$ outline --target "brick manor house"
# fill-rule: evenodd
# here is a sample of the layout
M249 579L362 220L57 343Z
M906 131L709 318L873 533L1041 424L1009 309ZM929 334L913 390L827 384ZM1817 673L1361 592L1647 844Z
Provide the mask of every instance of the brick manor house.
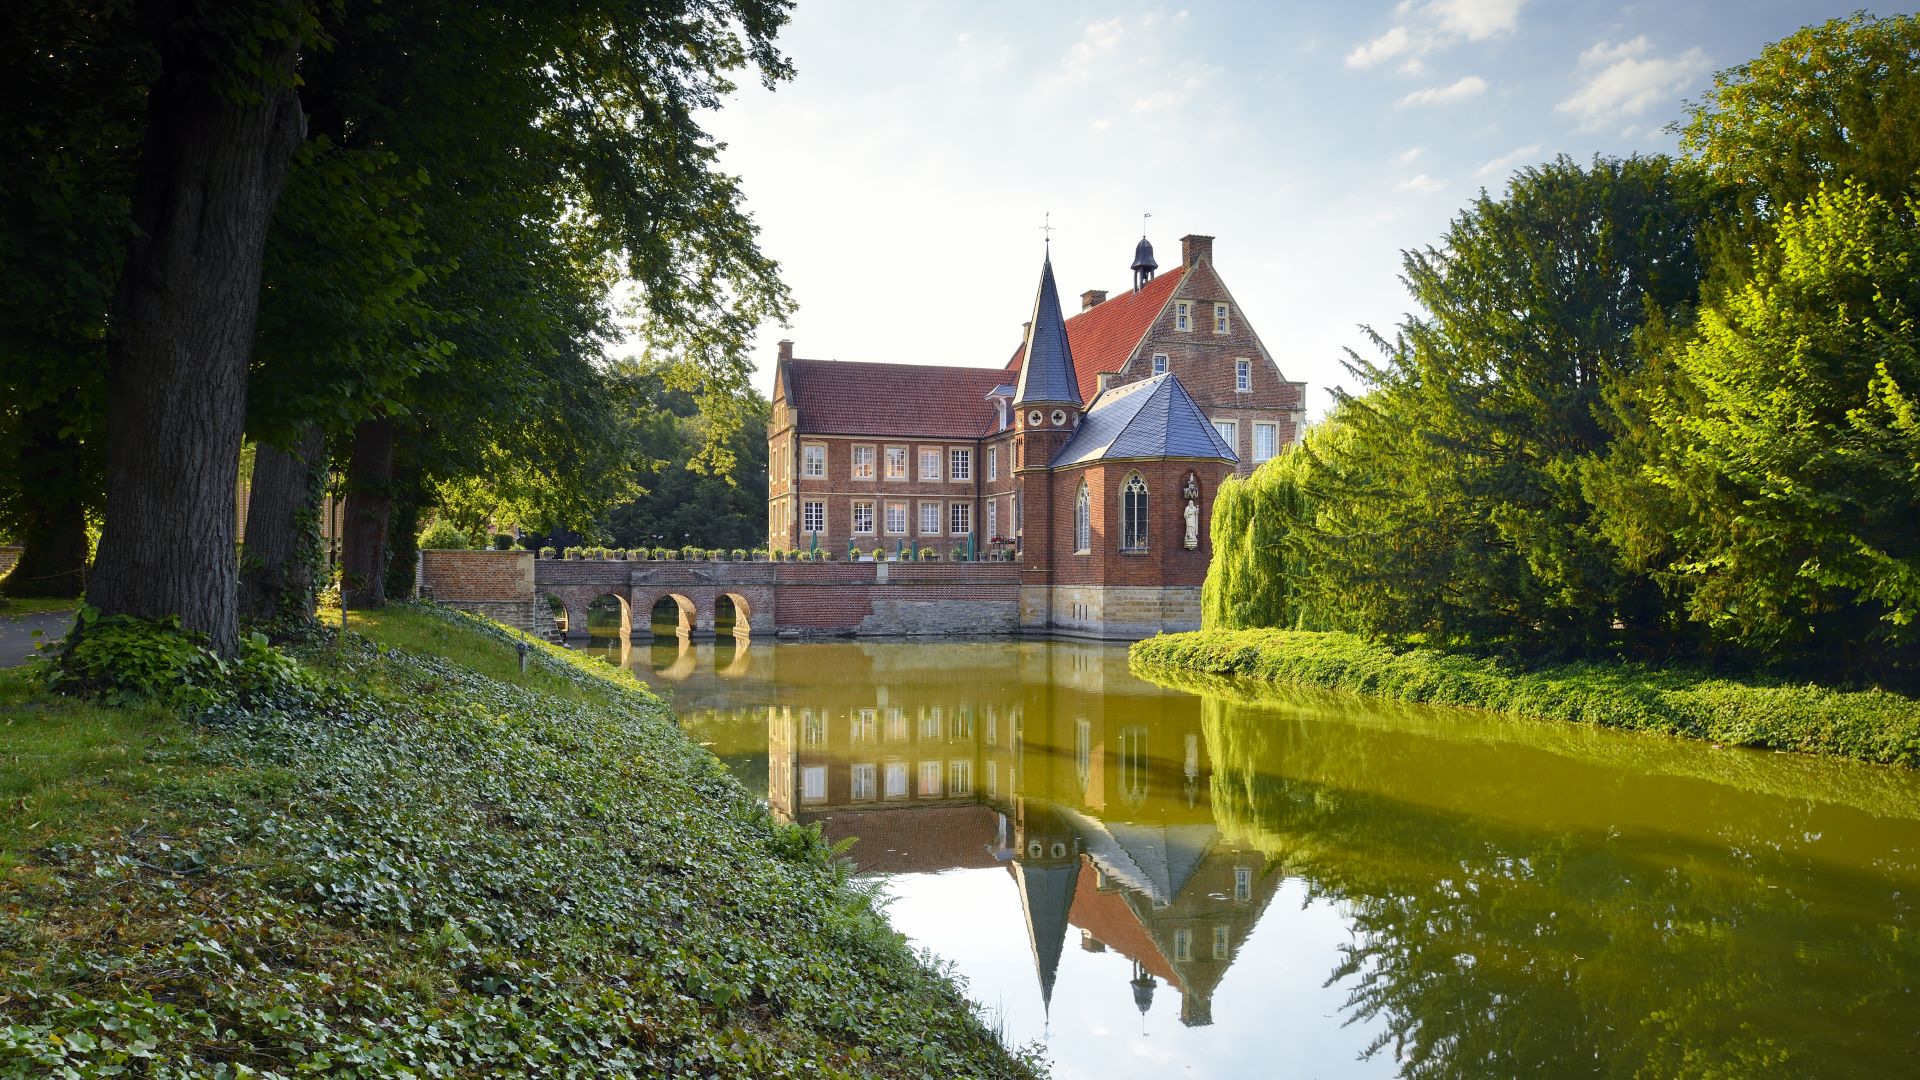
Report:
M1104 289L1083 292L1078 314L1064 318L1049 256L1045 259L1025 339L1001 368L797 359L790 341L780 343L769 430L769 546L868 554L878 547L888 559L922 550L1020 562L1022 626L1117 639L1198 627L1199 591L1211 553L1207 527L1214 494L1226 476L1246 473L1296 439L1304 414L1304 383L1286 381L1212 264L1212 236L1188 235L1178 270L1162 275L1144 236L1135 249L1132 290L1111 299Z

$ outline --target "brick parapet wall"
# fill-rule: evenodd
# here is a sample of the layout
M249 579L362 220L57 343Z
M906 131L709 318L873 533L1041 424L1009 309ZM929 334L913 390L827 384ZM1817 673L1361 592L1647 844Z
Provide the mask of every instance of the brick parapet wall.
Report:
M487 602L529 602L534 598L535 562L532 551L428 549L421 552L420 581L429 596L440 602L476 603Z

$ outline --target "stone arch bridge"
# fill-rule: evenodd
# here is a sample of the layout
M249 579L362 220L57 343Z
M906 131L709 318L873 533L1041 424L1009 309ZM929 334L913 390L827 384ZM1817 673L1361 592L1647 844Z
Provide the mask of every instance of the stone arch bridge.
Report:
M1008 633L1047 629L1030 618L1047 605L1023 602L1021 568L1017 563L785 562L570 560L535 559L532 552L431 549L421 552L418 581L422 596L540 634L552 630L548 598L565 607L570 636L584 636L589 605L603 596L619 601L625 637L649 636L651 610L662 598L672 598L681 611L680 630L693 637L713 636L717 614L730 607L737 623L756 635L952 635Z

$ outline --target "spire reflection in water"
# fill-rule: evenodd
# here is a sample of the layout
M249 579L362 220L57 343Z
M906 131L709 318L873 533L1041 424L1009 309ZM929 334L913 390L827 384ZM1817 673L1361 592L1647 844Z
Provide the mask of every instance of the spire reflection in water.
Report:
M1910 774L1560 725L1536 725L1324 695L1158 688L1132 676L1122 647L1055 642L801 643L700 642L671 637L631 652L634 669L669 690L689 734L719 755L784 820L818 824L867 873L885 876L894 926L957 967L986 1016L1012 1042L1047 1039L1058 1076L1264 1076L1291 1069L1320 1076L1677 1074L1876 1074L1901 1069L1920 1042L1920 963L1909 900L1920 886L1920 786Z

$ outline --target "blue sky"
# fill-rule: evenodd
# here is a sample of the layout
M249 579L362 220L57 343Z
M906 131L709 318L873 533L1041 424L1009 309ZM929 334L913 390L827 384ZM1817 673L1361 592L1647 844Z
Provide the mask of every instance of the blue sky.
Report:
M1388 330L1412 304L1398 279L1401 250L1430 243L1479 188L1500 189L1513 168L1552 158L1672 151L1665 127L1725 69L1800 26L1851 12L1853 2L1610 3L1538 0L1411 0L1401 3L1136 5L861 3L802 0L782 38L798 76L771 93L749 84L711 121L758 223L800 306L789 330L766 326L755 349L759 387L770 389L776 339L792 336L802 357L998 366L1009 357L1030 308L1042 254L1042 216L1051 212L1054 261L1062 293L1125 288L1143 211L1162 267L1177 265L1181 234L1216 235L1215 262L1286 376L1310 382L1309 406L1322 412L1346 347L1362 347L1361 323Z

